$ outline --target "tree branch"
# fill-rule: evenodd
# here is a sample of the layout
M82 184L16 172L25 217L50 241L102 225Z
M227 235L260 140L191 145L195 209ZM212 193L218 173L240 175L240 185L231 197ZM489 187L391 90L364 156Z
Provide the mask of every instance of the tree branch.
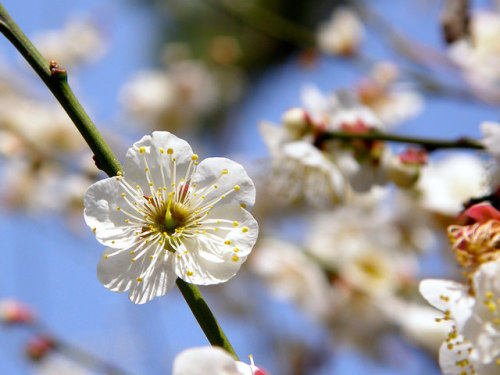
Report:
M351 140L356 139L373 141L378 140L402 143L410 143L419 145L430 152L440 149L447 149L456 148L467 149L484 150L485 148L482 144L477 141L465 137L450 141L448 140L440 140L391 134L376 132L372 132L361 134L355 134L344 132L333 132L326 132L320 136L320 140L315 141L321 143L321 141L330 139Z

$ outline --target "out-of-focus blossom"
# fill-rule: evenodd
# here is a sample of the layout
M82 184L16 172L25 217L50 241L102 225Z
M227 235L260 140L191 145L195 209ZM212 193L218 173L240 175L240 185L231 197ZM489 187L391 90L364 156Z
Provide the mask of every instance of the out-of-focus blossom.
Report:
M30 151L50 155L58 151L69 152L74 152L80 150L84 144L81 136L78 132L66 113L58 106L16 95L0 97L0 127L13 133L20 137Z
M92 228L97 240L108 247L99 261L97 275L102 284L112 291L119 292L130 290L129 297L133 303L144 303L157 296L162 296L173 288L177 276L190 283L205 285L225 282L236 274L252 249L258 235L258 224L248 211L252 208L255 198L255 186L240 164L225 158L208 158L200 163L188 143L167 132L153 132L152 136L145 136L128 150L123 175L102 180L94 184L87 190L84 200L84 214L87 225Z
M25 349L27 356L31 359L36 361L41 360L55 349L56 345L54 341L51 337L46 335L41 334L31 338L27 343Z
M339 92L326 98L317 89L310 87L305 89L303 96L305 109L293 108L283 114L281 128L265 122L260 124L260 131L271 155L271 172L266 184L270 186L277 196L284 197L293 202L298 201L303 197L309 203L317 207L326 208L345 199L351 191L358 193L368 192L374 185L384 185L387 181L386 166L390 159L390 149L381 141L364 139L338 139L329 136L329 132L340 132L353 135L374 133L383 126L370 109L360 104L352 92Z
M418 114L421 110L423 106L423 99L418 93L404 86L400 83L395 82L399 75L399 71L396 65L389 63L379 63L373 69L370 76L359 83L356 89L360 102L371 109L382 122L388 126L392 126L397 125Z
M437 352L442 343L447 337L451 327L439 321L443 314L435 309L418 303L406 301L396 297L381 300L378 306L384 313L387 319L393 322L400 328L403 335L412 341L433 353Z
M314 220L311 231L306 241L307 251L327 269L335 274L335 278L350 288L355 289L372 296L378 296L391 295L397 291L404 288L413 280L417 267L415 257L402 249L402 239L396 227L380 212L350 206L339 208L332 213L318 215Z
M274 239L265 239L260 241L250 261L251 269L268 284L272 294L281 299L293 302L312 315L320 320L324 320L329 313L333 300L333 296L330 284L323 269L299 248L291 243Z
M332 292L331 305L325 321L331 329L335 338L343 342L355 345L368 353L376 354L376 344L366 338L382 337L385 330L390 326L400 325L379 306L384 303L388 310L396 294L405 293L412 289L417 268L415 256L403 248L406 244L396 226L392 225L390 218L377 210L351 205L338 208L331 213L318 215L311 223L311 230L305 241L306 250L330 276Z
M480 129L483 135L481 142L484 146L489 154L495 158L496 160L500 162L500 124L493 122L484 122L480 125Z
M61 30L50 30L41 32L33 37L33 41L44 57L48 60L54 60L63 68L76 66L85 63L94 62L103 56L107 48L105 35L102 28L92 20L79 17L72 17Z
M35 318L35 314L33 310L27 305L20 301L15 299L4 299L0 301L0 321L7 324L30 324L34 322Z
M0 130L0 156L13 157L19 157L27 152L26 145L23 141L21 137L10 130Z
M3 171L3 178L0 187L0 197L3 203L11 209L20 208L32 212L48 211L62 213L72 213L77 212L81 215L83 197L86 190L95 180L95 174L73 173L63 174L63 167L52 162L39 160L31 161L23 159L15 159L6 164Z
M427 154L425 150L419 150L414 148L410 148L401 154L392 156L386 166L386 171L388 179L389 179L400 188L410 188L416 183L420 175L420 168L427 163Z
M252 356L250 365L237 361L223 349L218 347L198 347L187 349L178 354L174 360L172 375L266 375L268 373L254 365Z
M455 63L463 69L465 77L471 84L479 88L488 87L492 85L498 86L500 82L500 17L499 13L488 11L479 11L471 14L470 25L470 40L458 40L450 46L449 54Z
M489 193L489 189L487 181L487 171L482 161L476 156L461 154L448 156L444 159L435 162L431 162L427 165L421 168L421 174L416 187L420 193L420 203L425 209L448 216L453 216L458 214L463 208L463 203L467 202L472 197L477 197L485 195Z
M343 199L346 193L346 182L339 168L323 153L306 141L296 141L287 143L271 151L271 176L266 182L277 197L294 202L298 201L303 198L312 205L318 207L329 207Z
M91 375L95 374L95 372L61 355L52 352L51 354L45 356L37 362L34 368L34 373L37 375L65 375L69 374L74 375Z
M355 92L347 90L341 90L328 94L324 94L314 86L305 86L301 93L301 97L304 107L311 119L319 129L334 131L347 130L342 128L351 128L358 129L361 123L363 128L383 130L384 125L371 109L359 102Z
M498 368L500 361L500 349L499 308L498 304L500 300L500 261L493 261L482 264L471 277L471 287L453 281L443 280L423 280L420 285L420 291L430 304L444 312L443 320L453 322L448 338L442 345L440 352L440 364L445 375L452 374L475 374L486 375L498 373Z
M359 18L354 11L348 8L340 8L335 10L328 21L320 25L317 34L317 38L318 46L322 52L327 54L342 55L351 55L355 53L363 40L364 34L363 26Z
M121 97L121 103L126 112L142 120L146 120L150 126L161 129L173 130L192 125L213 110L222 97L217 82L212 72L202 63L194 60L177 62L170 65L167 70L140 72L134 77L122 88Z

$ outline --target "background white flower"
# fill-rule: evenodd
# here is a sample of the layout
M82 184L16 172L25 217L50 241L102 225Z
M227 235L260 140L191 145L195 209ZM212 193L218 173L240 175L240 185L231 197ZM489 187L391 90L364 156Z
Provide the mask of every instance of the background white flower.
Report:
M425 209L445 215L452 216L458 214L463 208L463 203L474 197L478 197L489 193L489 188L487 182L487 170L484 164L480 158L476 156L464 154L451 155L441 160L435 162L431 162L422 168L420 177L417 184L417 188L420 194L420 202Z
M134 303L144 303L171 290L177 275L187 282L201 285L214 284L226 281L235 275L250 252L257 238L258 224L247 210L252 208L255 198L255 187L242 166L226 158L208 158L199 164L188 143L167 132L155 132L150 136L145 136L128 150L123 175L106 179L95 183L87 190L84 201L86 222L95 233L97 240L108 247L99 263L97 273L102 284L112 291L119 292L130 290L129 297Z
M186 349L177 355L174 361L173 368L173 375L267 375L267 373L252 364L249 365L239 361L235 361L234 358L221 348L207 346L205 347L198 347Z

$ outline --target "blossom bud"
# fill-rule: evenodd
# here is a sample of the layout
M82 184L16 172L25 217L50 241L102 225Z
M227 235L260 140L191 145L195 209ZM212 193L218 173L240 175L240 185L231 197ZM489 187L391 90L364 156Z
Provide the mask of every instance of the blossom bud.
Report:
M39 335L31 338L28 342L26 346L26 353L29 358L35 361L41 360L44 356L54 349L56 345L55 344L54 340L50 337L46 335Z
M401 154L390 158L386 166L387 177L400 188L411 188L415 183L417 181L420 174L420 169L427 161L427 153L422 150L418 150L411 148Z
M284 127L292 139L298 139L302 137L307 131L311 125L311 120L307 112L303 108L293 107L284 112L281 120Z
M5 299L0 301L0 318L3 323L10 324L14 324L18 323L23 324L28 324L32 323L35 319L35 315L33 311L30 307L19 301L14 299Z

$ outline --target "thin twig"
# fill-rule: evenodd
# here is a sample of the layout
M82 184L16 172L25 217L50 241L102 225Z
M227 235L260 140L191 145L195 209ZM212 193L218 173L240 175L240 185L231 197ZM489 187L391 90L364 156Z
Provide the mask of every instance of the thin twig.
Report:
M343 132L333 132L329 131L321 135L321 140L335 139L344 140L351 140L356 139L370 141L378 140L402 143L407 143L419 145L430 152L440 149L447 149L456 148L465 149L484 150L485 148L482 144L477 141L465 137L450 141L446 140L440 140L425 138L407 136L391 134L387 134L376 132L372 132L361 134L355 134Z

